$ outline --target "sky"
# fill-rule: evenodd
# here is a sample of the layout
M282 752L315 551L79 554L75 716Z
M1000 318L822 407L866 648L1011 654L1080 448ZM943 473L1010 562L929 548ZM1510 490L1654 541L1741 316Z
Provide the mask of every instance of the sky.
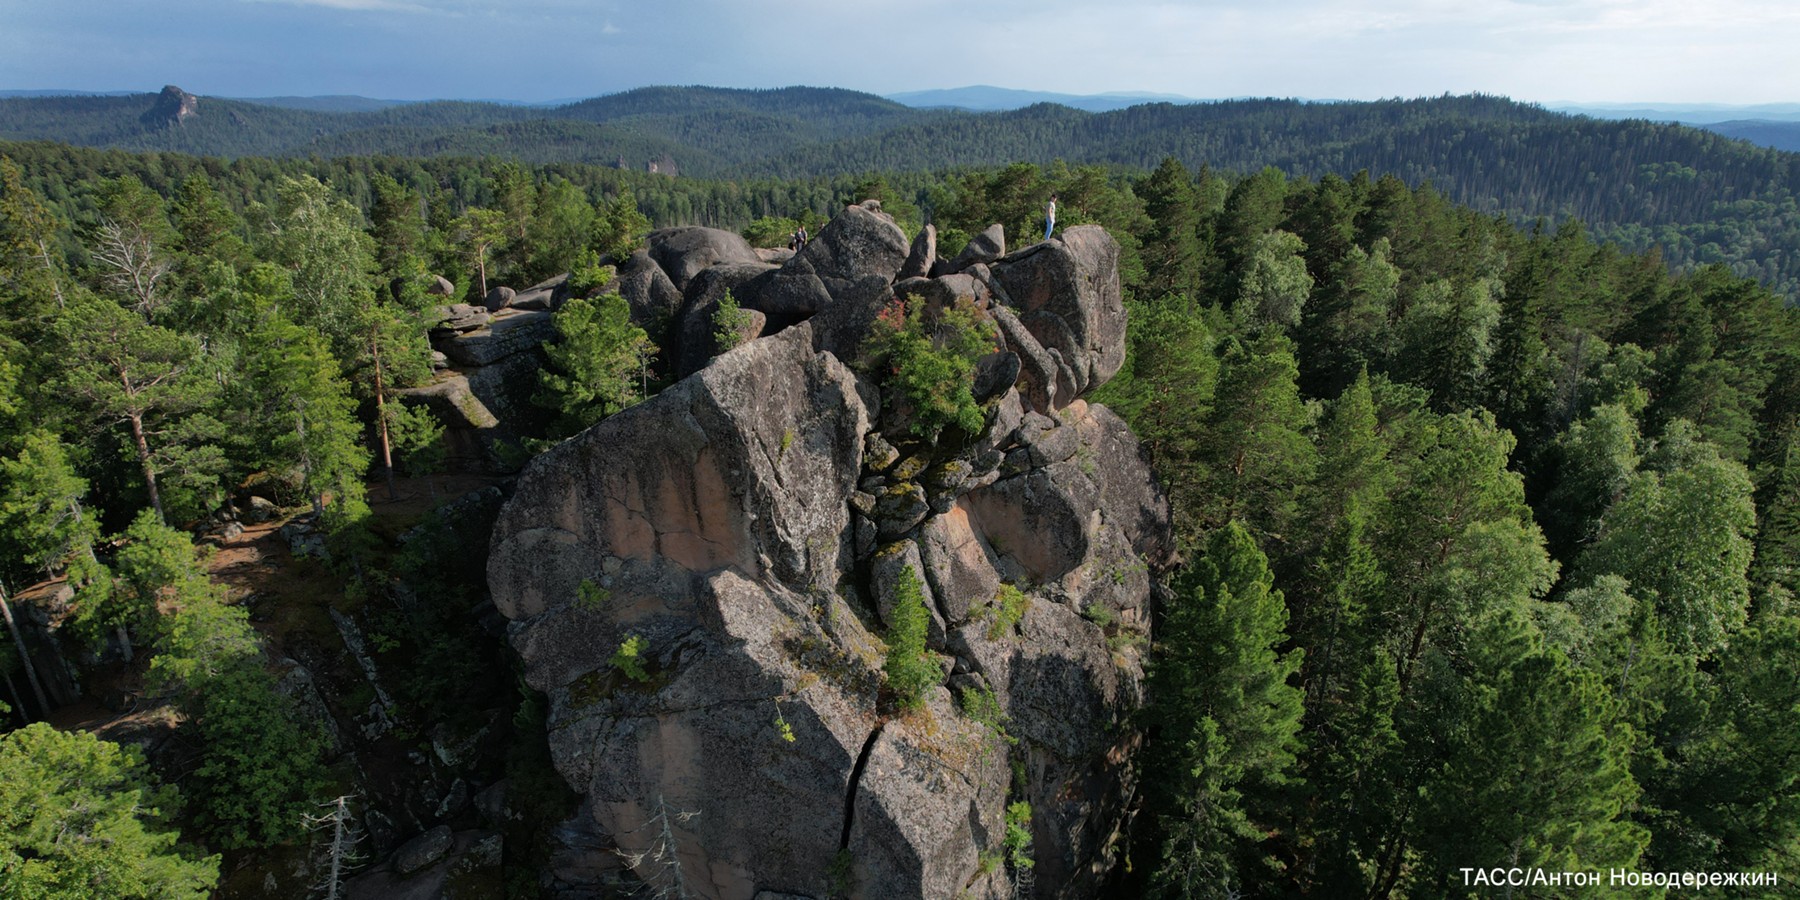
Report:
M1169 93L1204 99L1248 96L1366 99L1480 92L1539 102L1762 103L1800 101L1800 2L1774 0L1034 0L434 0L0 0L0 89L157 90L170 83L196 94L234 97L351 94L387 99L574 99L659 84L736 87L837 86L881 94L978 84L1076 94L1118 91Z

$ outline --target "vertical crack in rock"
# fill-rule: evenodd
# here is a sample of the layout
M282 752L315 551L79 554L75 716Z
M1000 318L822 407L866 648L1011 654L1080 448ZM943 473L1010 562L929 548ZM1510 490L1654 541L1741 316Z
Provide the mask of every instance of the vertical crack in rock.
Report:
M839 850L848 849L854 821L855 803L861 780L873 750L885 727L885 721L873 729L864 744L854 765L845 798L844 809L844 819Z
M1004 877L979 871L1002 831L1012 774L987 727L956 710L953 694L972 690L1030 751L1031 766L1016 791L1033 805L1039 900L1096 897L1117 855L1110 842L1134 808L1136 736L1117 729L1142 702L1140 654L1113 641L1146 632L1153 574L1170 561L1169 513L1135 437L1117 416L1079 396L1107 381L1122 359L1124 321L1115 242L1097 226L1072 226L1062 237L909 287L926 301L975 294L1023 362L987 373L991 421L969 447L938 447L913 439L905 403L881 404L878 385L845 367L896 290L895 275L908 253L904 233L875 206L846 208L785 268L770 273L736 234L697 229L658 232L639 268L651 273L632 309L676 311L727 285L726 269L752 277L730 283L741 306L789 327L715 357L708 311L689 309L700 337L675 355L704 369L532 460L496 523L488 568L490 588L532 683L555 691L546 733L561 772L584 794L597 832L631 841L632 810L652 808L666 792L710 811L683 843L685 864L710 875L714 895L746 900L773 884L799 895L827 896L842 851L854 851L854 877L881 896L1005 896ZM933 728L868 718L879 692L881 644L875 623L903 566L919 578L930 608L929 649L956 657L950 686L927 697ZM634 634L661 665L652 682L617 683L607 656ZM740 703L740 686L784 684L773 750L767 701ZM1081 616L1089 608L1113 612L1106 628ZM679 343L679 325L647 323ZM841 807L836 848L830 815Z

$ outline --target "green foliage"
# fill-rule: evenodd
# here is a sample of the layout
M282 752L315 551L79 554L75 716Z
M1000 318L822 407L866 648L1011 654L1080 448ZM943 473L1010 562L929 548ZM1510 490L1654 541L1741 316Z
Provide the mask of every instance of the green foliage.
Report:
M616 270L602 265L600 254L591 248L584 248L576 257L570 269L568 288L572 297L591 298L612 281Z
M989 640L998 640L1011 635L1029 607L1031 599L1013 584L1003 582L997 590L990 609L991 620L987 632Z
M1233 316L1249 330L1272 326L1292 329L1300 323L1303 310L1314 283L1300 254L1307 248L1300 238L1287 232L1276 230L1257 236L1250 252L1233 309Z
M1297 749L1302 707L1301 692L1287 681L1301 664L1301 652L1276 650L1286 642L1287 613L1263 555L1249 531L1234 521L1212 534L1206 553L1179 585L1176 601L1166 615L1151 670L1150 688L1158 700L1153 714L1162 745L1151 764L1164 835L1155 882L1162 890L1181 897L1228 896L1255 874L1256 843L1268 833L1259 824L1258 793L1285 784Z
M589 246L603 256L609 257L616 263L623 262L642 244L650 228L650 221L639 209L637 200L630 186L622 186L614 197L601 203L595 217Z
M340 509L361 504L365 490L363 481L371 456L362 445L363 430L339 364L328 349L325 337L315 330L292 323L279 314L272 314L256 327L245 339L245 373L251 395L258 401L257 414L249 417L256 430L261 465L277 472L297 472L294 481L305 496L312 498L316 509L323 509L328 495Z
M610 600L611 592L590 579L583 579L577 589L576 605L583 610L594 612L602 610Z
M884 376L884 382L909 410L911 434L925 441L935 441L944 428L953 426L968 434L978 433L984 423L983 412L971 393L975 361L993 349L994 324L964 299L930 317L922 301L912 298L890 304L878 317L861 349L867 362Z
M784 742L792 744L796 742L797 738L792 726L785 718L780 708L779 700L776 700L776 712L774 723L778 735Z
M555 175L537 191L536 204L524 233L521 245L528 249L521 276L523 283L534 283L574 269L587 251L591 252L589 241L594 228L595 212L584 191L564 178Z
M855 857L847 847L838 851L827 870L826 875L832 897L849 896L854 888L855 874Z
M1578 583L1606 574L1620 575L1653 599L1669 638L1679 652L1701 657L1725 644L1729 634L1745 622L1750 598L1747 574L1752 555L1755 514L1751 481L1741 465L1721 457L1713 446L1700 442L1686 459L1668 459L1661 470L1638 471L1601 521L1598 537L1579 559ZM1663 452L1686 432L1678 427L1663 441Z
M489 289L490 267L495 257L507 247L509 235L505 213L498 210L482 208L472 208L465 211L454 226L454 242L463 254L463 260L475 274L477 280L473 286L478 298L485 297Z
M942 671L935 656L927 650L926 641L929 629L929 612L926 607L922 587L910 567L903 567L895 585L895 602L889 614L888 630L884 637L887 649L883 670L898 707L910 711L923 708L927 690L941 681Z
M540 389L533 402L559 412L562 432L574 434L641 400L644 374L650 358L657 350L643 330L631 322L629 304L615 292L590 300L575 296L555 313L554 322L560 339L543 347L550 365L539 373Z
M1297 489L1311 474L1317 453L1304 433L1310 418L1298 395L1298 369L1291 342L1277 329L1269 329L1250 344L1235 344L1227 350L1220 372L1215 402L1193 446L1194 458L1205 474L1203 490L1213 501L1203 506L1206 523L1216 528L1234 517L1260 535L1283 535L1296 512Z
M1422 859L1416 878L1420 890L1448 883L1440 867L1465 854L1507 854L1521 866L1574 871L1632 866L1647 843L1647 830L1625 817L1639 794L1627 768L1627 745L1613 736L1610 692L1600 677L1572 666L1558 651L1544 647L1515 614L1503 610L1484 620L1467 636L1470 674L1445 685L1434 671L1419 723L1445 744L1446 761L1432 773L1424 790L1417 837Z
M167 824L180 802L174 787L156 787L140 753L80 732L61 732L43 722L0 736L0 894L10 898L83 898L87 900L133 900L140 897L206 899L219 881L219 857L202 857L179 845L179 834Z
M762 248L786 247L799 227L799 222L792 218L768 216L763 216L752 221L742 229L741 234L753 247Z
M609 658L609 664L633 680L642 683L648 683L652 678L646 669L642 654L649 644L642 636L633 634L627 637Z
M991 729L1009 744L1017 744L1018 739L1008 733L1007 726L1010 720L993 690L988 687L972 687L966 686L961 689L958 698L961 709L970 719Z
M1035 866L1035 862L1030 856L1032 841L1031 827L1032 807L1029 802L1019 801L1009 805L1006 809L1004 843L1008 863L1016 869L1029 869Z
M746 332L750 327L753 320L749 311L741 309L729 290L718 301L712 316L713 333L712 337L717 353L722 354L734 349L745 342Z
M89 553L98 538L98 519L84 509L83 501L89 489L87 481L77 476L70 465L66 447L52 434L38 430L24 436L17 456L0 460L0 539L4 539L20 562L47 573L62 567L73 555Z
M292 702L276 691L274 679L266 669L259 639L242 607L226 605L219 590L198 577L178 584L180 609L167 620L149 676L156 689L174 694L178 706L197 733L200 750L199 765L186 777L195 821L213 842L226 849L269 846L292 838L303 827L302 814L310 812L322 777L321 757L325 742L316 725L302 721Z
M448 456L448 450L444 442L445 425L427 406L393 403L388 406L388 425L394 451L400 466L408 475L416 477L435 474L444 470Z
M123 545L117 554L116 567L120 579L146 603L150 603L165 588L173 587L203 574L191 537L185 532L166 525L150 510L142 510L122 537Z
M73 297L56 324L60 358L56 388L96 421L126 425L150 504L164 514L163 489L177 489L183 497L182 512L194 512L196 492L216 490L216 476L225 461L217 443L223 429L205 410L219 388L196 368L201 346L196 337L144 322L143 318L107 300L83 294Z
M1779 871L1793 860L1793 845L1800 832L1800 698L1800 681L1791 676L1800 666L1800 618L1772 615L1742 630L1720 655L1717 674L1699 683L1706 706L1703 720L1688 739L1667 749L1669 767L1652 779L1650 800L1658 808L1650 823L1656 834L1651 853L1661 866L1689 866L1711 871Z

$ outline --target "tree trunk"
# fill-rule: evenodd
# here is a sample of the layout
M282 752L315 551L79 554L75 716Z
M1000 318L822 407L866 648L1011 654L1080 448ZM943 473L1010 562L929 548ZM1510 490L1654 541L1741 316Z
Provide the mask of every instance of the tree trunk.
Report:
M127 627L123 624L116 626L115 635L120 644L124 662L129 663L134 659L134 648Z
M22 724L30 724L31 720L24 701L19 692L9 673L0 670L0 682L4 682L8 694L12 699L12 707L17 711Z
M300 457L304 484L308 487L314 515L322 518L324 512L323 493L313 481L310 457L305 438L305 427L304 404L296 400L296 434L299 439Z
M167 519L157 486L155 472L144 431L141 412L134 412L128 416L131 427L134 442L151 502L160 522L166 523Z
M38 258L47 273L52 289L53 295L59 308L66 307L66 302L47 243L41 238L37 240Z
M20 656L20 660L43 714L47 716L52 708L37 676L34 665L19 628L12 614L6 595L4 586L0 586L0 617L12 635Z
M397 484L392 458L391 443L387 417L385 410L385 386L380 356L378 335L372 334L371 345L375 382L375 397L377 405L378 433L387 490L390 501L398 500Z

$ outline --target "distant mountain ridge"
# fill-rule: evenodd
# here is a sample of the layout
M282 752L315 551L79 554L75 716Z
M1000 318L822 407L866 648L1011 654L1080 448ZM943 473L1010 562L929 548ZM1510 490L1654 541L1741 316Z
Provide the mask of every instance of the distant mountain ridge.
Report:
M976 85L957 88L905 92L886 95L888 99L921 109L961 109L973 111L1003 111L1023 108L1042 103L1051 103L1092 112L1110 111L1148 103L1193 103L1205 101L1176 94L1144 92L1115 92L1092 95L1082 95L1003 88L985 85Z
M999 112L914 108L892 99L843 89L803 87L756 90L667 86L641 88L551 108L437 100L341 113L200 96L189 115L143 120L160 95L0 98L0 140L41 140L95 147L219 156L494 156L534 163L588 163L720 179L795 178L1063 162L1145 171L1170 155L1188 164L1247 174L1271 165L1298 176L1393 174L1412 184L1431 182L1456 202L1517 220L1578 218L1632 250L1660 244L1677 264L1719 262L1800 298L1800 225L1788 213L1800 195L1800 157L1682 125L1576 116L1485 94L1408 100L1311 102L1272 99L1143 104L1096 113L1047 102Z
M1586 104L1553 102L1542 105L1557 111L1606 119L1645 119L1651 121L1699 125L1748 120L1783 121L1800 121L1800 103L1779 103L1744 105L1713 103L1682 104L1678 103L1648 103Z

